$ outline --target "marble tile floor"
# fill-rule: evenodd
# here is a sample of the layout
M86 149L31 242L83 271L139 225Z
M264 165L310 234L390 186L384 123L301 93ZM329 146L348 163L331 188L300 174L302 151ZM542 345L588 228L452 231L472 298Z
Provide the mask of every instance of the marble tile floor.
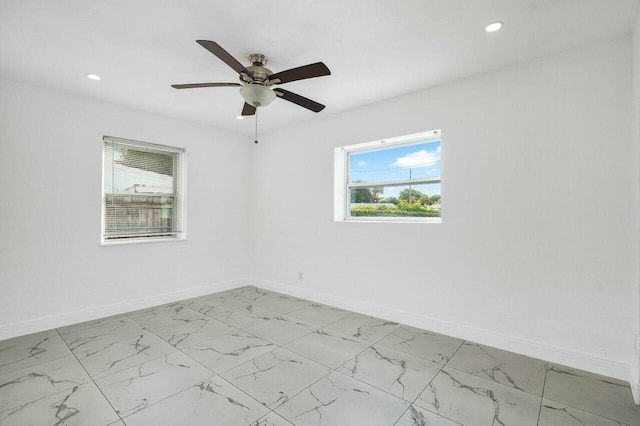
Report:
M0 342L0 426L45 425L147 426L151 425L290 426L327 425L334 426L494 426L498 425L535 426L640 426L640 407L634 405L629 387L624 382L422 330L253 287L246 287L11 339Z

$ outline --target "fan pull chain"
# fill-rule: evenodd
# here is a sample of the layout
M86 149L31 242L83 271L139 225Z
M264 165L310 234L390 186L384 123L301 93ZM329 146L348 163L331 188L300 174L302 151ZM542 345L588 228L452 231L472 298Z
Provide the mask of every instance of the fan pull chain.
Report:
M255 119L255 138L254 143L257 144L258 144L258 108L256 108Z

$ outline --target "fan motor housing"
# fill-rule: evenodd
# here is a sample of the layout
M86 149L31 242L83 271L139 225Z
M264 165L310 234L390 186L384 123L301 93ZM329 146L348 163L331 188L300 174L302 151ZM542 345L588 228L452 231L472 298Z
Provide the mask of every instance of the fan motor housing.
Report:
M251 54L248 58L252 65L245 68L251 73L252 80L263 82L268 79L269 76L273 74L271 70L265 67L268 60L266 56L262 54ZM241 76L241 81L244 81Z

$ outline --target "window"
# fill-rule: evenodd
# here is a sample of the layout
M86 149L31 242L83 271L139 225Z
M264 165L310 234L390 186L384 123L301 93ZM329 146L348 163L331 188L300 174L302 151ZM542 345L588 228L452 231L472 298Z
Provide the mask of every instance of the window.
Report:
M391 139L335 148L334 217L335 221L376 221L441 222L442 201L441 192L441 151L440 130L435 130Z
M103 204L102 243L141 241L174 240L185 238L184 191L184 150L170 147L109 137L105 136L103 156Z

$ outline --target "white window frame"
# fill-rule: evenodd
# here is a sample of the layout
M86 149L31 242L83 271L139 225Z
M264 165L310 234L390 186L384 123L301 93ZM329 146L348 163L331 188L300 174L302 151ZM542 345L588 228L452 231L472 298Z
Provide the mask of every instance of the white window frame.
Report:
M101 206L101 223L100 244L104 246L177 241L185 241L187 237L186 207L187 203L186 170L186 149L184 148L170 146L126 139L104 135L101 144L102 153ZM105 221L106 217L105 188L105 144L108 140L120 144L140 148L177 154L174 166L174 190L177 195L174 214L179 220L178 228L180 231L172 236L154 237L145 237L121 239L105 239Z
M402 186L435 183L441 183L442 177L442 165L440 178L409 179L386 182L364 183L350 183L350 159L352 154L358 154L385 149L431 142L440 141L442 146L441 132L439 129L429 131L380 140L334 148L334 222L367 222L406 223L442 223L442 217L385 217L351 216L350 203L350 189L361 187L386 186Z

